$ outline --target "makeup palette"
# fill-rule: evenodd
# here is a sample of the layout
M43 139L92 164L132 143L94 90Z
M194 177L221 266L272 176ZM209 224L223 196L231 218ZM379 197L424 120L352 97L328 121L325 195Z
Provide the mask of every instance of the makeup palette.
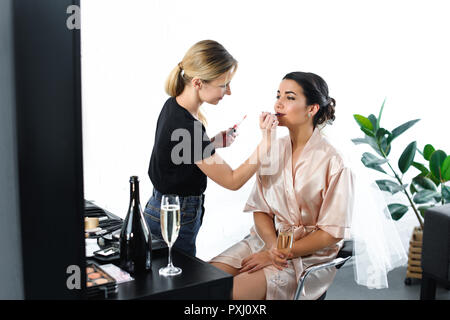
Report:
M87 279L86 287L87 297L104 296L106 299L109 295L117 292L117 284L115 280L107 273L103 270L96 264L92 263L87 265L86 270L86 281Z

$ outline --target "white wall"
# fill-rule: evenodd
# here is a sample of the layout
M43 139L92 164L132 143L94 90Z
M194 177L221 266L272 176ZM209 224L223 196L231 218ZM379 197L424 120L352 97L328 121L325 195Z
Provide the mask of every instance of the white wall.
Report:
M212 39L221 42L239 62L239 68L231 84L232 94L217 106L203 105L209 121L208 132L210 136L230 126L245 114L250 118L243 124L238 141L228 150L220 150L221 154L234 169L250 155L260 136L257 117L261 110L272 110L280 80L287 73L293 71L309 71L321 75L328 83L331 96L337 100L336 123L326 131L334 138L347 139L362 136L352 117L354 113L377 115L383 99L388 97L381 125L389 130L411 119L420 118L420 122L393 143L392 157L395 161L409 142L415 139L422 148L427 142L450 153L447 128L450 100L448 96L450 63L448 1L240 1L97 0L82 2L83 114L85 193L87 199L94 199L100 205L123 217L128 207L128 178L132 175L140 175L142 206L153 190L147 172L158 114L167 97L163 88L168 73L183 57L188 48L199 40ZM199 258L209 259L244 236L252 224L252 215L241 211L253 184L253 178L241 190L233 192L223 189L210 180L206 194L206 213L197 244ZM397 225L406 246L416 221L413 213L409 212ZM280 136L288 134L284 127L277 132Z

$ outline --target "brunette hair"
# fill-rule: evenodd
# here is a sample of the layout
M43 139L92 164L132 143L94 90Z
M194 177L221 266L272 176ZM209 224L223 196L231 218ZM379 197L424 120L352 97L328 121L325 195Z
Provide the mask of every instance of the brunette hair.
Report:
M320 107L313 119L313 125L315 129L318 126L324 126L327 124L332 124L335 119L335 110L336 102L334 98L329 97L329 92L327 83L319 76L313 73L301 72L292 72L284 76L283 80L287 79L296 81L303 89L303 93L306 98L307 105L318 104Z

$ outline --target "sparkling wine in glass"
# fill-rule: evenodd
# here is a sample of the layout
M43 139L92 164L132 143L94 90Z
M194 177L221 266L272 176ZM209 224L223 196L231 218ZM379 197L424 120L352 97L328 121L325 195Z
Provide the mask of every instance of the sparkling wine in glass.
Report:
M289 226L285 226L285 227L280 228L277 239L277 250L279 251L286 256L289 254L292 248L293 242L293 227ZM281 279L280 274L281 271L277 271L276 277L272 278L272 282L279 286L284 286L287 284L287 280Z
M164 241L167 243L169 252L168 257L168 265L164 267L159 270L159 274L163 276L173 276L178 275L182 273L182 269L177 267L173 266L172 262L171 251L172 247L176 240L178 236L180 228L180 208L179 197L175 195L163 195L161 203L161 211L160 216L161 230Z

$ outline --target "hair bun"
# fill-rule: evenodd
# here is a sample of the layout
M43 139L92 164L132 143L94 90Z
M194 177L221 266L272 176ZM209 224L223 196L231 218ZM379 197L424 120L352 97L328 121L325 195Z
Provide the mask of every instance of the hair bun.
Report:
M334 122L335 118L335 110L336 102L334 98L328 97L327 98L323 100L325 101L323 105L323 106L320 107L319 111L314 118L314 122L315 126L317 125L322 126L326 124L330 124L330 125Z
M328 97L327 100L327 106L335 107L336 106L336 102L334 98Z

